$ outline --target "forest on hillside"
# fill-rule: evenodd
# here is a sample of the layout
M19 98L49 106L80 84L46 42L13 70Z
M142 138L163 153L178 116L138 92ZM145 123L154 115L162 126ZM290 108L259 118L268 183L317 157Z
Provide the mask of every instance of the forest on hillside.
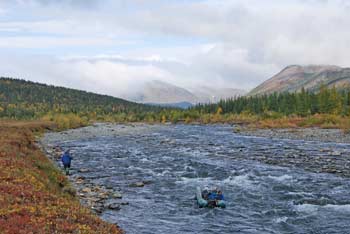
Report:
M11 78L0 78L0 118L21 119L35 119L40 118L50 113L75 114L80 116L84 116L89 119L97 119L104 116L116 114L135 115L142 114L146 112L159 111L159 107L152 106L134 103L121 99L105 95L101 95L89 92L43 84Z
M255 96L244 96L223 100L217 103L207 104L199 104L186 110L139 104L105 95L100 95L88 92L36 83L22 80L7 78L0 78L0 119L33 120L44 120L56 122L61 129L72 127L82 126L95 121L120 122L140 122L157 123L161 122L212 123L266 123L266 120L274 120L266 127L274 127L277 122L276 127L291 126L309 126L307 123L312 123L310 126L350 128L350 89L339 90L335 88L328 89L325 85L317 92L313 92L303 89L299 92L293 93L286 92Z

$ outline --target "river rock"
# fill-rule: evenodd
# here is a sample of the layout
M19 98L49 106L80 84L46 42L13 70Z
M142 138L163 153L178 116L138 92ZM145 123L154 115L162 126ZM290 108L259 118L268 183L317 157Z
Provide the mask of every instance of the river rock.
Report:
M141 182L145 185L148 185L154 183L150 180L145 180Z
M117 204L124 206L125 205L129 205L129 202L124 201L122 202L118 202Z
M90 193L88 194L92 193L92 192L91 188L87 187L85 189L84 187L81 191L84 193Z
M89 172L90 170L86 168L82 168L78 170L78 172L83 173Z
M120 193L116 192L112 194L112 197L118 199L122 199L122 194Z
M96 206L91 206L91 209L96 212L96 213L101 214L104 209L103 206L98 206L94 205Z
M121 209L120 204L114 203L110 203L112 204L108 204L107 208L113 210L120 210Z
M130 183L130 187L144 187L145 183L144 185L144 182L136 182L131 184Z
M100 198L105 199L109 197L109 193L107 192L101 192L103 193L99 193L98 196Z
M337 151L333 151L331 154L333 156L341 156L341 152Z

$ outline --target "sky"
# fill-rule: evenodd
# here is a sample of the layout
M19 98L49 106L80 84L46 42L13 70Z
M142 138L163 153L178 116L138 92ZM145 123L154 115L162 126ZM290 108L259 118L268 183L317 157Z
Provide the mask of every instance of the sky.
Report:
M331 64L346 67L350 66L350 13L350 1L341 0L173 0L0 0L0 76L12 77L91 91L121 97L127 97L148 81L159 80L193 90L200 85L221 88L251 89L289 65Z

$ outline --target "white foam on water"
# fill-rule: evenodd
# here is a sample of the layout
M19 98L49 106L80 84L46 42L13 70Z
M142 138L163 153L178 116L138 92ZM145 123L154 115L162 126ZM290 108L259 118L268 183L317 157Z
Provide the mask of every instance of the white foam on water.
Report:
M310 213L314 213L318 211L320 209L324 209L331 210L335 211L342 212L350 213L350 204L338 205L329 204L324 206L315 205L311 204L303 204L301 205L296 205L295 207L298 212Z
M162 156L161 159L165 161L171 161L175 159L172 157L166 156Z
M284 217L279 217L274 219L273 221L276 223L285 223L288 219L288 217L282 216Z
M252 185L252 181L249 179L249 175L247 174L243 175L235 176L230 176L222 181L226 184L233 185L243 187L250 187Z
M191 184L202 185L206 185L214 183L216 183L219 181L212 179L214 178L208 177L201 177L195 178L181 177L180 180L175 182L175 183L180 184Z
M330 209L341 212L350 212L350 204L339 205L335 205L329 204L327 205L325 205L324 208Z
M269 175L268 178L272 179L279 182L283 182L292 180L293 178L292 176L285 174L286 175L278 176L273 176Z
M129 165L127 169L130 170L134 170L145 171L145 169L143 168L131 165L130 166Z
M308 213L316 213L320 207L321 206L310 204L301 204L299 205L295 205L294 207L297 212Z
M140 161L144 163L149 162L150 162L150 160L146 158L142 158Z
M166 174L170 174L172 173L168 170L164 170L163 172L155 174L157 175L155 176L165 176Z
M313 193L307 192L289 192L286 194L291 195L296 195L309 196L313 196Z
M184 170L193 170L194 172L195 168L191 167L193 166L185 165L184 168Z

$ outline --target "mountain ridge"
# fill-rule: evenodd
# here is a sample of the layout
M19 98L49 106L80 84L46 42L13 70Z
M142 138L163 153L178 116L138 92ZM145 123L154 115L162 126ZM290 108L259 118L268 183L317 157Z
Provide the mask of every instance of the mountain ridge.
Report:
M193 105L199 103L211 103L220 101L222 99L232 98L238 96L240 96L246 93L244 90L229 88L219 89L221 88L214 88L202 85L190 88L185 88L162 81L157 80L153 80L144 84L142 89L137 92L130 100L140 103L145 103L160 104L162 105L167 104L186 103L190 103Z
M249 92L248 95L257 95L270 94L276 92L298 92L303 88L307 90L313 91L317 91L323 83L328 88L334 87L340 88L345 85L350 85L350 68L343 68L338 66L330 65L309 65L305 66L299 65L291 65L286 67L276 74L269 79L265 81Z

